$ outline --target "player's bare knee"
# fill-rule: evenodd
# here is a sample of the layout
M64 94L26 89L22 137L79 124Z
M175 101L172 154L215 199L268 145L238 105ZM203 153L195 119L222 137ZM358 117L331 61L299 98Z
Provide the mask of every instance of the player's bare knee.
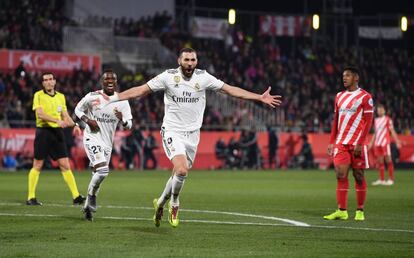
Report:
M355 179L355 180L358 184L362 184L362 183L364 179L364 171L361 169L356 169L353 171L353 175Z
M44 162L43 160L36 160L36 158L33 162L33 168L37 170L38 171L40 171L42 169Z
M187 176L188 173L188 169L186 165L181 165L174 167L174 174L176 175Z
M343 179L347 177L347 170L341 167L337 167L335 168L336 178L339 179Z
M59 169L62 171L66 171L70 170L70 166L69 162L61 162L63 163L59 163Z

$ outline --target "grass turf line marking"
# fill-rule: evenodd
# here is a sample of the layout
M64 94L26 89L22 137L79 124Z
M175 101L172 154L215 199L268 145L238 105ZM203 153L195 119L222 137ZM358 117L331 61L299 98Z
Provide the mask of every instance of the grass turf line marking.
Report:
M238 222L226 221L204 220L181 220L182 222L191 223L217 224L226 225L239 225L262 226L273 226L278 227L276 226L287 227L299 227L291 224L260 223L252 222ZM340 226L335 226L311 225L306 228L314 228L337 229L357 230L368 231L391 232L410 233L414 233L414 230L394 229L372 228L363 228ZM63 218L67 218L67 216L60 215L44 214L24 214L4 213L0 213L0 216L35 217L44 217ZM123 217L104 216L97 219L121 220L138 221L151 221L153 220L148 218L132 217Z
M197 213L219 214L236 216L243 217L259 218L261 219L279 221L294 225L294 226L309 227L310 225L306 223L298 221L288 219L269 216L250 214L235 212L216 211L204 210L181 209L179 210L181 211ZM153 210L153 208L145 207L120 206L109 205L105 206L98 206L102 208L119 209L123 208L126 209ZM53 204L47 204L44 206L61 207L69 207L73 205ZM18 203L9 203L14 206L19 206L24 204ZM0 205L5 205L6 207L8 203L0 203Z

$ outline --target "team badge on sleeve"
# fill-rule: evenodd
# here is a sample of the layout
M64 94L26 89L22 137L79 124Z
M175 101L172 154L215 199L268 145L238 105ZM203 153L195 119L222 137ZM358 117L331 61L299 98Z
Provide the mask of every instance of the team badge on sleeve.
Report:
M373 106L373 100L371 97L368 102L369 105L372 106Z

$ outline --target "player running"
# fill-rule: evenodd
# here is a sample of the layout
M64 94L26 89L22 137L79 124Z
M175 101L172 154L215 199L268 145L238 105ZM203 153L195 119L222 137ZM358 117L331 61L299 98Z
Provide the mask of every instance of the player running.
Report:
M163 215L163 208L166 202L171 198L169 205L169 214L168 221L172 227L177 227L179 223L178 215L180 203L179 196L189 171L194 162L199 141L200 133L206 101L205 90L221 91L229 95L239 98L261 102L273 108L281 104L281 96L277 95L270 95L270 87L261 95L233 86L227 84L213 76L204 70L196 69L198 61L196 51L191 48L185 48L180 51L178 59L179 68L174 69L170 69L160 74L143 85L131 88L121 93L110 96L105 98L110 102L140 97L155 91L164 91L164 95L165 113L161 130L164 151L173 164L172 176L168 180L160 197L153 200L154 210L154 222L156 227L160 226L161 219Z
M367 146L365 145L366 137L371 127L373 116L373 101L371 95L366 91L359 87L359 72L357 68L353 67L346 67L343 72L343 83L346 90L338 93L335 100L335 112L331 132L330 143L328 146L328 154L333 155L335 170L337 181L336 196L338 205L338 209L332 214L324 216L324 219L330 220L339 219L344 220L348 219L347 204L349 183L348 178L349 170L352 166L355 183L357 202L357 208L354 220L361 221L365 219L363 210L366 197L366 182L363 171L369 167L367 151Z
M401 147L401 143L394 129L392 119L386 115L386 111L384 106L380 104L376 109L378 117L374 121L375 132L368 146L368 150L374 147L375 158L376 157L377 168L379 172L379 179L373 182L372 185L394 185L394 165L391 157L390 142L391 144L390 133L399 149ZM384 159L387 164L389 178L386 182L384 172L385 168Z
M96 199L101 183L107 176L109 172L109 164L111 156L114 135L118 124L121 123L124 128L130 129L132 126L132 116L130 107L128 101L123 101L109 104L103 107L99 106L101 98L103 100L101 92L109 96L113 96L117 87L117 75L113 71L109 70L103 73L100 80L102 90L95 92L88 93L76 106L75 111L76 116L86 123L87 127L85 128L83 140L85 151L93 168L92 177L88 187L88 194L83 209L85 215L85 219L92 221L93 219L92 212L96 212L97 207L96 203Z

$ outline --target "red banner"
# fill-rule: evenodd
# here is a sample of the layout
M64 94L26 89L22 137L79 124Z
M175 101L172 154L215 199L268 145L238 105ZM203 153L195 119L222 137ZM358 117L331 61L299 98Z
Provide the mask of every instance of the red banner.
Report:
M273 16L268 15L264 16L260 16L260 33L265 35L280 36L300 37L301 36L310 36L310 32L311 18L303 16Z
M101 57L97 55L79 54L75 53L55 52L37 51L15 50L0 50L0 70L5 70L10 71L15 69L22 62L27 72L39 72L50 71L59 74L66 74L70 73L75 69L81 70L79 69L94 71L100 74L101 70Z

